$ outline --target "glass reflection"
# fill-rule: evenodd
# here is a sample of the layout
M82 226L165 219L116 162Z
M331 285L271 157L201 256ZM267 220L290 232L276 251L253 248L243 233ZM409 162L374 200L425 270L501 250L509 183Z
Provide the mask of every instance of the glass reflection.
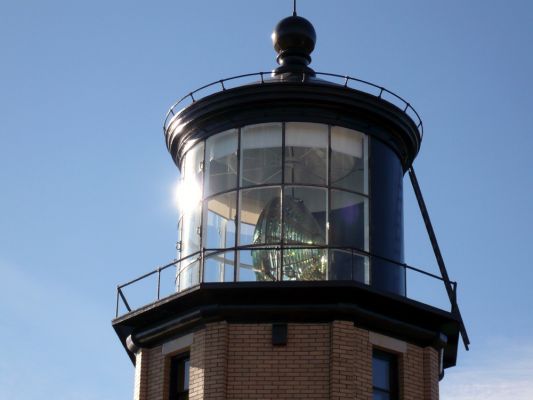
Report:
M331 245L336 246L341 246L354 247L361 250L367 250L365 244L365 226L366 204L366 197L352 193L336 190L331 190L331 209L329 217L331 237Z
M326 185L327 183L328 125L309 123L286 123L285 150L285 183L309 184Z
M232 282L234 279L234 253L232 250L231 252L219 253L206 257L204 264L204 282Z
M366 153L364 135L358 132L350 129L334 126L331 129L331 186L350 190L362 193L367 193L367 182L365 164L364 158Z
M180 264L177 279L178 291L182 291L189 288L197 285L200 283L199 276L199 261L193 257L190 259L185 260Z
M185 257L200 250L201 216L201 203L198 203L194 209L184 214L182 218L181 227L183 234L181 239L180 256Z
M281 263L281 252L279 249L276 251L269 249L255 249L251 250L243 250L239 251L239 264L238 281L274 281L278 280L279 271Z
M204 142L200 142L190 149L185 156L181 170L184 180L189 182L193 180L196 186L202 187L202 169L204 153Z
M282 123L270 123L268 124L261 124L244 127L241 131L241 186L245 187L266 184L281 183L282 169Z
M180 237L180 257L184 257L200 250L201 211L202 183L202 169L204 149L204 145L202 141L189 150L184 158L182 166L182 178L178 188L177 194L179 199L180 225L181 234Z
M330 250L328 280L352 280L369 285L369 271L368 258L351 251L343 250Z
M218 193L235 188L237 185L237 151L238 141L237 130L234 129L211 137L206 141L206 177L205 196L209 196L213 194Z
M216 196L208 200L206 206L206 215L204 223L205 231L203 247L209 249L217 249L233 247L235 245L236 227L236 192L231 192Z

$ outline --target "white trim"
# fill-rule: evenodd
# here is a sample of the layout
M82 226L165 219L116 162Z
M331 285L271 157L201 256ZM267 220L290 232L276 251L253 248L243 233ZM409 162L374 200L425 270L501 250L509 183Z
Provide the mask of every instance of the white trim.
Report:
M393 338L374 332L369 332L369 339L370 343L380 348L398 353L406 353L407 349L407 343L403 341Z
M184 350L191 346L193 342L193 333L190 333L181 337L165 343L162 346L162 355L166 355L177 352L181 350Z

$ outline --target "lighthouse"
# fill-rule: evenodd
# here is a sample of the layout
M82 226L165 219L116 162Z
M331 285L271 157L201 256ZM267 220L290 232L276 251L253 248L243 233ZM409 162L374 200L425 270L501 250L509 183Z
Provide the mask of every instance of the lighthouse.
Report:
M135 367L135 400L168 399L378 399L438 399L438 386L446 368L455 366L459 341L470 344L457 304L456 285L448 276L413 168L422 141L423 125L419 115L406 100L381 86L343 75L315 72L310 59L316 43L316 32L311 22L295 13L278 23L271 35L278 65L272 72L259 72L218 80L184 96L170 108L163 125L167 148L180 172L179 192L178 254L175 260L117 287L117 314L112 324ZM403 185L407 175L413 186L442 273L438 276L410 266L404 260L403 211ZM441 281L448 295L450 307L446 311L409 298L407 270ZM153 300L133 307L126 290L148 280L154 283Z

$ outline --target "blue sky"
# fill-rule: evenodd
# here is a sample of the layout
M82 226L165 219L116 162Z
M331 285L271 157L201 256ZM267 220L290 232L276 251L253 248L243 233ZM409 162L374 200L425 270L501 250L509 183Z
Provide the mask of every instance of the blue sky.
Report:
M275 66L270 34L277 21L291 12L291 1L110 1L0 1L0 341L3 345L0 360L0 398L30 400L42 393L54 393L54 399L104 400L132 397L134 369L111 328L116 284L124 282L175 258L176 216L173 193L178 173L165 148L161 128L165 112L175 99L210 81L242 73L270 70ZM425 137L415 167L452 280L459 281L459 299L472 341L472 351L459 353L459 366L448 371L441 387L443 399L529 399L533 397L533 328L531 284L533 277L532 244L533 165L530 154L533 148L533 7L529 1L399 1L300 0L299 13L312 21L319 36L312 66L318 71L347 74L381 84L410 100L425 122ZM406 188L406 259L410 264L435 270L435 263L412 193Z

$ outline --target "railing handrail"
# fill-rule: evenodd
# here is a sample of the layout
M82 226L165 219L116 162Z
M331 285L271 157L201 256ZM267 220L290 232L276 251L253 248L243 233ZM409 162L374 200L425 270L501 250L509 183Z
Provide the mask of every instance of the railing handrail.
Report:
M184 261L209 252L209 256L221 253L234 251L259 249L264 250L281 250L281 244L272 245L256 244L250 244L227 248L210 248L197 251L179 259L175 259L167 264L157 267L153 270L125 283L119 285L116 287L122 289L130 285L166 269ZM358 254L370 257L418 272L438 280L445 281L443 277L431 273L403 262L399 262L389 258L361 250L355 247L345 246L313 245L283 245L283 249L325 249L338 250L353 251ZM448 279L449 284L455 285L458 283Z
M169 268L177 265L189 259L204 259L206 255L211 256L230 251L251 250L255 249L268 250L281 250L282 244L268 245L249 244L230 248L217 248L203 249L155 268L155 269L127 282L117 286L116 318L119 316L119 303L121 298L129 313L132 311L122 290L123 289L133 284L156 274L158 274L157 291L157 297L154 301L160 301L160 280L161 272ZM446 279L417 267L412 266L404 262L401 262L350 246L311 245L283 245L283 249L325 249L347 251L352 251L352 256L355 254L372 258L389 263L393 264L399 267L416 272L450 285L454 288L454 296L455 302L450 299L452 308L456 302L456 298L455 291L457 286L457 282ZM200 278L198 284L204 280ZM406 292L404 297L408 297ZM183 292L177 290L175 292Z
M321 76L339 78L344 80L343 86L355 90L359 90L372 95L385 101L403 111L407 116L413 120L417 127L420 140L422 140L424 132L423 123L421 117L411 104L402 97L392 91L381 86L365 80L346 75L324 72L316 72L315 76ZM225 83L235 80L250 77L260 77L260 84L264 84L271 81L265 81L264 76L269 76L272 72L254 72L217 80L202 86L183 96L172 105L166 115L163 126L163 132L166 133L174 118L179 113L179 109L186 107L182 103L189 98L192 104L205 96L194 98L198 93L216 85L220 85L221 92L227 90ZM375 94L368 91L361 90L361 88L354 89L347 84L350 82L357 82L362 84L379 90L379 94ZM383 97L384 93L388 94L399 100L403 105L403 109L397 105ZM412 111L417 120L415 121L412 115L407 114L408 110ZM303 73L302 83L308 83L305 79L306 74Z

